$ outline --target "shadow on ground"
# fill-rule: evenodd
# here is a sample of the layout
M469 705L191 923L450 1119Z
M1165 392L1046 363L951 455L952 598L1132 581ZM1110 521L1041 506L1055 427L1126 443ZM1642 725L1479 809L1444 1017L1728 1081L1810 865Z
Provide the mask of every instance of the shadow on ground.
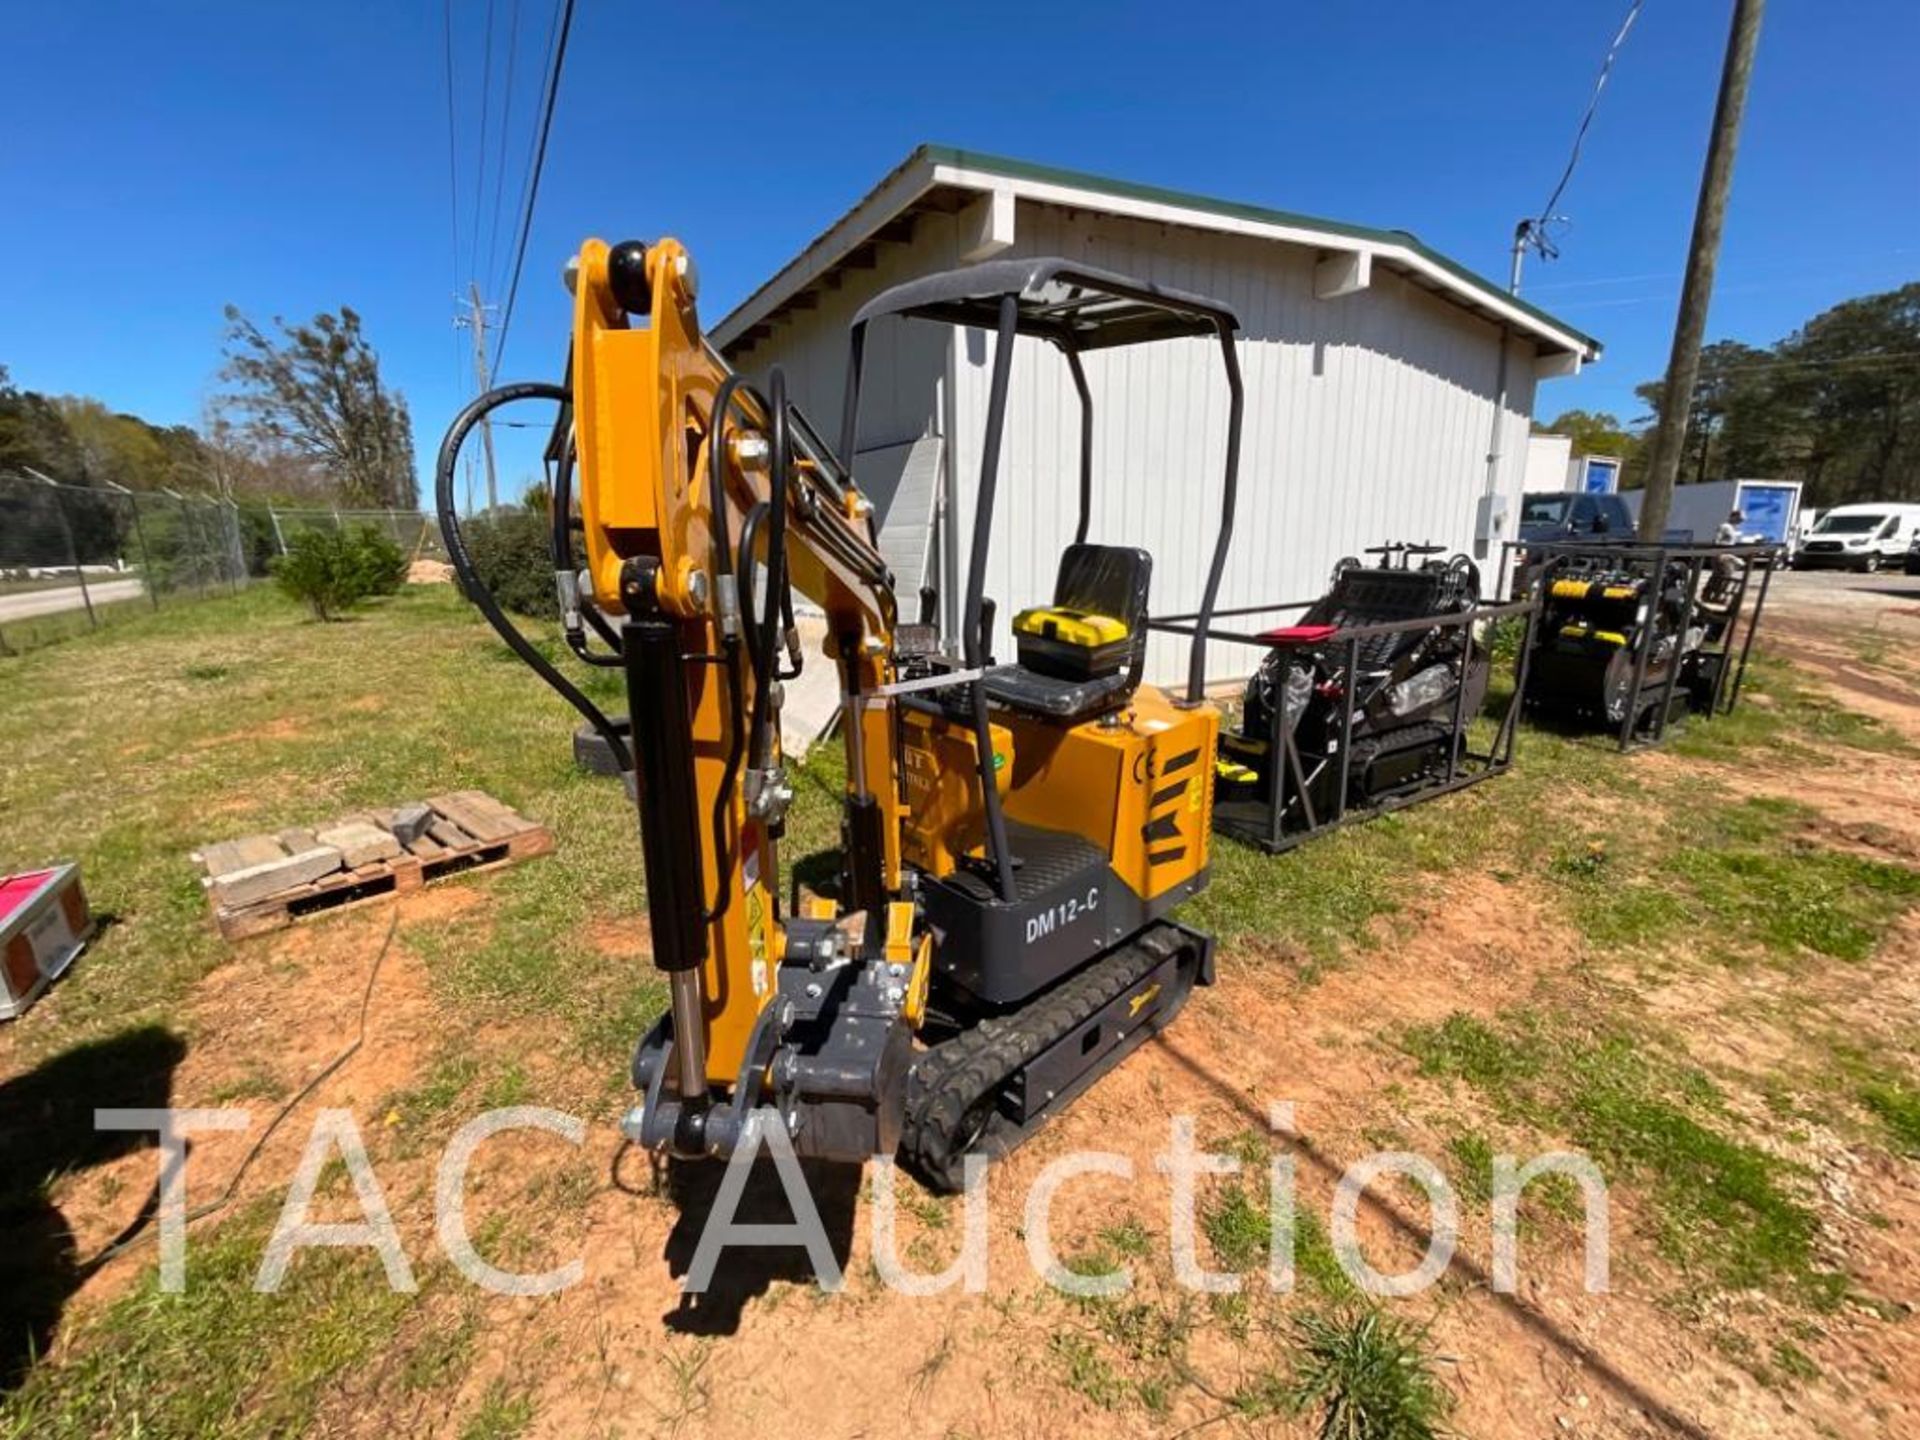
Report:
M18 1387L50 1345L67 1302L93 1271L93 1263L78 1256L73 1230L48 1194L61 1176L106 1164L157 1142L154 1133L97 1130L93 1112L100 1108L164 1108L170 1103L174 1072L187 1051L184 1039L167 1029L151 1026L69 1049L27 1073L0 1084L0 1246L0 1396Z
M738 1331L745 1306L768 1291L776 1281L813 1284L817 1274L803 1245L760 1245L735 1241L722 1252L711 1282L703 1293L683 1292L678 1307L663 1317L667 1329L697 1335L731 1335ZM664 1191L677 1213L664 1250L670 1273L682 1281L689 1274L704 1228L715 1215L717 1193L729 1167L709 1161L684 1162L669 1162L664 1178ZM844 1274L851 1250L853 1227L862 1174L861 1166L801 1161L802 1173L839 1269ZM774 1164L764 1151L756 1158L732 1222L735 1227L791 1227L796 1219ZM752 1241L751 1231L741 1239Z

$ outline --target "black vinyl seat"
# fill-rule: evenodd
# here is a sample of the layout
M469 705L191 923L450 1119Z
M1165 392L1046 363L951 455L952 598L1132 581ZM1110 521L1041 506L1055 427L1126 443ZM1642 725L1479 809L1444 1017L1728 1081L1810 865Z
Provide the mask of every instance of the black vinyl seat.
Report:
M1062 553L1054 594L1055 606L1114 617L1126 625L1131 644L1126 663L1113 673L1086 679L1070 679L1042 674L1017 664L995 666L983 681L990 699L1007 707L1046 718L1079 721L1122 706L1138 687L1143 672L1148 634L1146 622L1152 563L1149 552L1136 548L1077 543Z
M1341 571L1329 591L1302 615L1301 625L1330 625L1343 628L1415 619L1434 614L1440 607L1442 572L1426 569L1410 570L1356 567ZM1418 647L1426 638L1424 631L1408 631L1372 637L1360 643L1359 664L1363 670L1388 669L1403 654Z

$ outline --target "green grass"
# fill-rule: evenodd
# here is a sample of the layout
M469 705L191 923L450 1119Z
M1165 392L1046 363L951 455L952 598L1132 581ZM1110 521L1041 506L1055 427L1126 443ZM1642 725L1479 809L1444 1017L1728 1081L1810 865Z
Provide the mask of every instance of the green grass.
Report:
M329 819L355 806L388 805L454 787L484 788L552 826L565 862L537 861L476 882L491 903L404 940L426 951L437 982L468 1005L538 1012L556 1021L574 1049L617 1064L660 1002L650 966L606 963L587 936L593 920L643 912L640 855L631 810L618 786L576 773L570 757L575 717L488 633L450 586L420 586L359 610L346 624L318 625L268 588L161 611L72 643L0 661L0 747L12 761L0 777L0 869L77 858L95 906L115 919L56 998L61 1024L30 1026L15 1041L30 1055L145 1018L165 1018L199 979L234 952L211 931L189 851L213 840Z
M1446 1147L1449 1160L1448 1177L1455 1190L1468 1203L1483 1208L1491 1206L1496 1148L1486 1136L1470 1129L1450 1137ZM1519 1199L1518 1217L1523 1226L1535 1221L1542 1212L1560 1220L1577 1220L1582 1214L1582 1193L1571 1177L1551 1172L1532 1179Z
M1545 877L1576 927L1601 951L1656 944L1693 926L1729 933L1732 946L1787 954L1801 948L1855 958L1917 894L1912 872L1796 841L1802 813L1761 800L1732 805L1716 792L1676 790L1669 782L1651 782L1605 738L1521 727L1513 771L1491 784L1320 837L1277 860L1253 848L1216 837L1211 885L1188 912L1224 940L1283 945L1301 954L1307 974L1387 941L1399 916L1440 877L1480 868L1502 879ZM1730 760L1762 755L1805 763L1831 763L1815 747L1849 747L1873 753L1903 752L1911 747L1885 725L1837 705L1796 680L1788 666L1759 655L1749 676L1747 697L1733 714L1677 724L1667 745L1674 755Z
M387 805L452 788L485 788L554 829L558 855L458 883L482 899L454 915L403 925L397 942L424 960L436 1001L436 1053L385 1109L359 1117L377 1160L407 1157L467 1111L533 1097L592 1115L626 1100L626 1055L658 1010L662 989L644 958L609 959L594 942L595 923L644 914L642 868L632 811L618 785L577 774L570 757L573 716L484 630L450 586L414 587L339 624L317 625L269 589L136 615L96 634L0 661L0 815L0 870L78 859L95 909L110 919L81 962L27 1019L0 1034L0 1061L14 1074L161 1025L199 1043L191 994L217 966L265 964L274 942L229 946L215 935L188 851L215 840L328 819L356 806ZM388 1383L446 1392L464 1377L470 1341L435 1350L428 1297L391 1297L377 1271L338 1251L304 1255L279 1296L251 1295L264 1228L238 1215L194 1232L188 1294L157 1296L150 1275L93 1321L69 1325L64 1355L0 1403L0 1437L126 1433L239 1436L297 1434L327 1405L356 1394L369 1367L403 1377ZM255 1064L200 1094L174 1094L174 1104L242 1103L290 1094L288 1078ZM523 1396L491 1396L472 1418L476 1434L507 1435L525 1427ZM565 1094L534 1086L525 1058L579 1059ZM334 921L309 927L315 950L341 956ZM538 1036L538 1048L516 1054L501 1021Z
M1272 1223L1268 1209L1253 1198L1246 1187L1237 1182L1221 1185L1201 1213L1201 1226L1218 1261L1227 1270L1241 1275L1266 1265L1272 1241Z
M1097 1236L1101 1246L1115 1255L1129 1259L1143 1259L1152 1253L1153 1237L1143 1224L1136 1219L1130 1218L1125 1221L1102 1229Z
M9 1440L50 1440L107 1435L205 1436L233 1440L294 1434L310 1425L324 1402L339 1397L343 1378L362 1373L389 1352L418 1299L389 1291L377 1260L364 1250L318 1250L302 1253L279 1294L255 1294L252 1284L278 1204L263 1202L225 1223L216 1234L192 1232L185 1293L162 1295L151 1272L89 1325L76 1354L59 1367L36 1369L0 1413L0 1435Z
M514 1390L499 1380L490 1385L479 1406L460 1429L460 1440L513 1440L525 1433L535 1417L536 1408L530 1396Z
M0 621L0 658L16 657L51 646L96 635L102 631L144 621L156 613L149 599L140 597L105 602L94 600L91 619L84 606L33 616ZM161 603L164 608L185 609L201 603L199 591L189 591L174 595L163 595ZM229 592L223 587L206 591L209 597L225 598Z
M1670 786L1658 811L1563 839L1548 864L1557 899L1589 945L1604 955L1637 955L1651 950L1684 948L1726 961L1758 957L1788 964L1815 955L1854 963L1867 957L1897 918L1920 898L1920 874L1901 866L1828 848L1805 834L1809 812L1790 802L1762 796L1727 802L1716 789L1683 782Z
M1809 1022L1796 1015L1796 1029L1814 1057L1811 1065L1790 1077L1779 1077L1780 1088L1790 1091L1789 1103L1780 1107L1789 1118L1833 1124L1839 1117L1834 1101L1856 1105L1866 1123L1866 1137L1878 1141L1896 1153L1920 1159L1920 1069L1914 1062L1920 1051L1920 1034L1907 1025L1888 1037L1865 1035L1855 1028L1839 1028L1816 1017Z
M1453 1408L1453 1396L1434 1374L1434 1360L1425 1331L1377 1309L1364 1308L1333 1315L1310 1313L1296 1321L1295 1338L1299 1354L1291 1381L1284 1390L1288 1408L1309 1418L1321 1440L1437 1440L1446 1433L1444 1423Z
M1451 1137L1446 1148L1453 1163L1450 1169L1450 1180L1454 1187L1466 1200L1482 1206L1489 1204L1493 1193L1493 1171L1495 1152L1491 1142L1476 1132L1467 1132Z
M1916 748L1897 731L1876 718L1851 709L1819 692L1798 677L1788 663L1767 654L1762 644L1754 653L1737 709L1702 724L1697 717L1671 732L1666 748L1681 757L1732 760L1746 752L1767 751L1805 763L1822 763L1814 747L1839 747L1874 753L1912 755Z
M1626 1182L1645 1192L1656 1241L1666 1257L1683 1271L1733 1289L1765 1287L1820 1307L1838 1300L1845 1282L1819 1264L1816 1246L1819 1226L1792 1165L1739 1138L1717 1084L1651 1034L1562 1012L1516 1011L1490 1024L1459 1012L1437 1025L1413 1028L1402 1041L1426 1075L1463 1082L1484 1096L1504 1118L1547 1136L1563 1136L1595 1160L1612 1185Z
M1863 1084L1858 1093L1862 1104L1881 1122L1890 1141L1908 1156L1920 1157L1920 1089L1898 1080L1879 1080Z
M1271 1154L1268 1137L1248 1128L1211 1145L1209 1151L1233 1155L1250 1173L1220 1179L1202 1203L1198 1221L1216 1262L1228 1272L1241 1275L1265 1271L1276 1240L1265 1168ZM1283 1250L1291 1245L1296 1289L1336 1301L1354 1298L1358 1293L1336 1254L1320 1217L1295 1197L1291 1238L1283 1232L1276 1241ZM1249 1282L1264 1286L1263 1278Z
M1060 1331L1048 1336L1048 1348L1064 1386L1102 1408L1118 1408L1129 1396L1132 1391L1089 1335L1069 1331Z
M1131 1219L1097 1231L1092 1243L1062 1256L1061 1265L1072 1274L1089 1277L1107 1274L1132 1261L1133 1288L1114 1295L1056 1297L1066 1310L1048 1337L1048 1348L1057 1375L1066 1387L1105 1409L1137 1406L1163 1416L1193 1380L1187 1349L1198 1325L1195 1296L1175 1289L1148 1261L1153 1239L1139 1222Z
M618 785L575 772L568 743L576 718L498 644L449 586L417 587L325 626L266 588L150 612L133 603L97 633L1 662L0 870L77 858L96 907L113 920L39 1011L0 1034L0 1063L21 1072L81 1045L165 1025L197 1044L194 989L219 966L261 963L270 946L229 947L213 935L188 851L208 842L466 786L487 789L552 827L559 855L459 883L478 903L402 928L401 943L425 964L440 1028L420 1069L363 1124L379 1161L415 1153L423 1136L472 1108L529 1101L603 1112L627 1102L627 1053L664 1001L645 959L607 953L605 926L641 924L645 898L633 814ZM1635 765L1586 740L1522 730L1514 774L1441 802L1340 832L1278 859L1220 841L1211 889L1181 917L1217 931L1243 966L1286 951L1310 970L1392 939L1426 894L1452 878L1494 876L1568 920L1600 956L1713 938L1724 959L1858 960L1916 895L1912 874L1811 844L1801 811L1647 780ZM491 1343L475 1310L442 1295L390 1297L365 1256L308 1254L277 1298L248 1289L269 1215L247 1213L195 1234L190 1294L158 1297L149 1277L65 1335L64 1353L0 1406L0 1437L126 1433L243 1436L301 1432L344 1403L451 1395ZM1503 1127L1571 1137L1651 1198L1663 1245L1707 1281L1821 1287L1796 1177L1740 1140L1716 1084L1633 1028L1629 1001L1612 995L1589 1027L1554 1012L1445 1023L1408 1040L1427 1069L1488 1093ZM1195 1313L1151 1272L1147 1230L1131 1219L1104 1227L1078 1265L1134 1264L1137 1294L1070 1304L1046 1351L1064 1384L1098 1404L1163 1414L1194 1386L1186 1355ZM1817 698L1768 663L1754 681L1765 703L1684 732L1675 754L1812 756L1816 748L1900 749L1890 732ZM830 743L799 767L785 855L791 863L837 846L842 752ZM1840 1077L1849 1113L1901 1148L1915 1148L1917 1096L1909 1077L1880 1065ZM1218 1264L1253 1273L1268 1249L1262 1183L1252 1174L1203 1217ZM477 1222L477 1240L494 1256L532 1245L525 1215L575 1209L599 1178L585 1160L543 1181L538 1204ZM1354 1324L1352 1290L1317 1219L1301 1207L1293 1240L1301 1292ZM534 1420L525 1393L503 1381L460 1420L476 1437L518 1434ZM287 1078L256 1067L175 1103L269 1101L291 1092ZM1292 1396L1285 1365L1231 1393L1250 1415ZM539 646L608 706L624 708L617 677L576 668L549 636ZM1487 1158L1489 1138L1463 1133L1452 1156L1464 1173ZM1332 1367L1342 1340L1331 1331L1301 1351ZM322 921L308 931L325 954L341 945ZM1374 1332L1359 1356L1408 1339ZM1242 1157L1263 1164L1266 1137L1253 1136ZM912 1209L935 1230L952 1211Z

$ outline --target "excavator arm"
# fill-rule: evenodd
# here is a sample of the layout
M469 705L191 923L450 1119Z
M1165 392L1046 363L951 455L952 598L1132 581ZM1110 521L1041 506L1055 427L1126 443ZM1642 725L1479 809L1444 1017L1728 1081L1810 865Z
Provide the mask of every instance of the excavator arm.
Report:
M650 245L585 243L573 275L572 402L586 570L560 579L565 603L593 606L617 633L632 719L632 758L655 960L671 986L671 1011L636 1054L635 1078L648 1097L630 1125L644 1144L685 1154L729 1153L758 1105L795 1117L805 1092L805 1003L859 980L864 954L885 929L884 905L901 890L895 736L888 707L872 699L891 679L895 607L890 576L873 540L869 503L788 402L777 370L763 395L732 374L699 330L692 260L675 240ZM849 773L844 899L876 923L854 927L781 912L777 847L790 794L779 746L780 688L802 661L787 609L787 585L821 606L846 708ZM905 1046L904 1029L875 1014L872 1056L834 1055L830 1064L859 1068ZM814 976L783 988L782 964Z

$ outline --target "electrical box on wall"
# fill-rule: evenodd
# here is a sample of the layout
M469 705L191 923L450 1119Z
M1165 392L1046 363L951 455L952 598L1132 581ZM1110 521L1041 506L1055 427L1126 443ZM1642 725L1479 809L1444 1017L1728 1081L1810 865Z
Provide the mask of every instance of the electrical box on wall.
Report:
M1485 558L1507 538L1509 519L1508 496L1497 494L1482 494L1477 505L1474 537L1476 558Z

